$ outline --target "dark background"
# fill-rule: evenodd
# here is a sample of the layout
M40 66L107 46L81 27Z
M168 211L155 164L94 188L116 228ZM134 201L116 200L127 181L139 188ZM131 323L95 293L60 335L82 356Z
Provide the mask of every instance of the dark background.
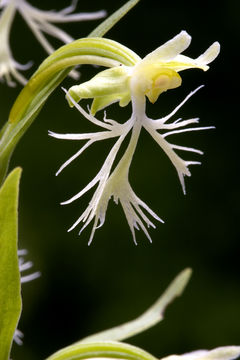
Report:
M192 90L202 84L206 85L180 110L179 115L185 118L200 116L201 126L216 125L216 130L190 133L176 137L176 142L182 145L189 145L205 151L203 157L193 155L191 159L202 160L202 166L191 167L192 177L186 179L187 196L183 196L175 170L168 159L150 137L143 132L131 168L130 179L134 190L165 222L164 226L159 223L156 230L150 230L153 242L149 243L142 232L137 232L138 247L135 246L121 208L110 201L105 225L97 231L92 246L87 246L91 226L79 236L77 229L70 233L66 231L86 207L92 193L87 195L75 203L62 207L59 203L79 191L97 172L111 146L110 142L95 145L87 151L58 177L53 176L59 166L79 148L80 144L75 142L65 142L48 137L47 129L59 132L84 132L90 129L88 122L75 111L69 109L60 87L55 91L38 117L19 144L11 162L11 168L18 165L23 167L20 199L19 226L20 248L27 248L35 270L41 270L41 278L29 284L23 284L23 311L19 327L25 334L23 347L14 346L12 359L43 359L57 350L85 336L132 319L137 316L153 303L177 273L186 267L192 267L194 271L192 279L183 296L167 309L164 321L147 332L133 338L128 341L160 357L170 354L188 352L196 349L239 344L240 320L239 216L238 212L240 196L239 189L238 132L238 67L239 7L238 1L204 2L142 0L107 36L120 42L143 56L174 36L182 30L188 31L192 36L192 44L185 54L197 58L213 41L218 40L222 44L221 54L211 65L210 71L190 70L182 73L183 83L182 87L162 95L154 106L148 104L148 114L155 118L165 116ZM34 61L34 70L46 55L21 18L17 16L13 28L11 42L14 56L20 62ZM0 83L1 107L1 124L6 121L9 110L21 87L10 89ZM78 11L106 9L109 14L121 6L123 1L103 1L79 2ZM100 21L61 26L76 38L86 36ZM32 1L33 5L46 9L61 9L69 4L65 1ZM112 106L108 111L108 116L123 122L129 117L130 110ZM83 82L94 74L96 70L84 65L81 70ZM75 83L71 78L64 81L65 88Z

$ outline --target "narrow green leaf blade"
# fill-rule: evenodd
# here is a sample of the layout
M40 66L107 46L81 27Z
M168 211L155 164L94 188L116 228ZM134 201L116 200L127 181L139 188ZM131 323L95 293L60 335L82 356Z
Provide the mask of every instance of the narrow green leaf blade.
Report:
M130 0L119 9L116 11L99 25L99 26L89 34L89 37L101 37L105 35L112 27L136 5L140 0Z
M9 360L10 352L15 331L17 326L21 311L21 296L20 277L17 252L18 215L18 204L19 184L21 173L21 168L16 168L10 173L0 190L0 360Z
M155 325L163 319L165 309L175 298L181 295L185 288L190 278L192 271L191 269L187 268L180 273L170 284L165 291L153 305L146 311L140 316L132 321L123 324L110 329L98 333L85 338L77 343L86 343L98 341L120 341L126 339L144 331Z

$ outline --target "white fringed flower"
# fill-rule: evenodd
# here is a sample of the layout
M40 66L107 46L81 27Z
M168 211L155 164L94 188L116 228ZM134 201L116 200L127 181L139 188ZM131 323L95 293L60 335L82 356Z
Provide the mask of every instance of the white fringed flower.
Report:
M80 13L72 14L72 12L76 10L77 0L72 1L71 5L59 11L44 11L36 8L31 5L25 0L2 0L0 3L0 9L3 9L0 16L0 80L4 79L9 86L15 86L14 81L10 78L12 77L25 86L26 80L24 76L19 73L18 70L26 70L32 64L22 65L20 64L13 59L9 44L9 40L12 23L17 10L21 15L39 42L48 54L50 54L55 50L44 34L46 34L53 37L66 44L75 40L68 34L53 23L65 23L82 21L99 19L106 15L105 11L100 11L89 13ZM71 76L75 78L79 76L77 71L71 72Z
M19 267L19 268L21 275L21 283L24 283L29 282L36 279L37 278L41 276L40 272L36 272L26 275L22 275L23 272L32 268L33 267L33 263L30 261L25 262L24 257L28 253L27 250L23 249L18 251Z
M22 332L18 329L16 329L14 334L13 339L17 345L21 346L23 343L23 339L24 335L23 332Z
M29 261L25 262L24 257L28 253L27 250L23 249L22 250L18 250L19 270L20 270L21 280L21 284L24 283L29 282L38 278L42 275L41 274L40 272L36 272L25 275L22 276L22 273L32 268L33 264L31 261ZM14 335L13 340L14 340L16 344L21 345L23 344L23 339L22 341L24 334L18 329L16 329Z
M5 80L8 86L12 87L15 86L15 82L12 79L12 77L23 85L27 82L26 78L17 70L25 70L31 66L31 64L22 65L15 61L12 55L9 43L10 32L12 24L16 10L14 5L10 3L3 10L1 14L0 23L0 81Z
M57 174L76 158L94 142L114 137L118 138L108 155L99 172L89 184L77 194L61 204L68 204L79 198L97 184L95 192L87 208L69 230L75 228L80 222L84 223L83 229L94 219L93 227L89 242L90 245L96 228L103 225L109 200L112 196L116 203L120 202L122 206L133 236L134 241L136 244L135 229L142 229L151 242L151 239L146 227L155 227L149 218L150 216L159 221L163 222L134 192L129 183L129 170L133 155L135 151L141 129L144 128L160 146L167 155L176 169L185 194L184 176L191 176L189 165L200 164L200 162L182 159L175 150L203 154L200 150L193 148L173 144L167 140L171 135L191 131L209 129L213 127L191 127L198 122L199 118L170 120L178 110L199 88L188 95L181 104L176 107L170 114L157 120L150 119L146 114L146 95L151 102L155 102L160 94L169 89L175 88L181 85L181 78L177 72L191 68L199 68L205 71L209 68L207 64L214 60L219 52L219 43L215 43L202 55L195 60L179 54L190 45L191 37L183 30L181 33L151 53L131 67L120 66L103 71L96 75L93 79L78 86L73 86L66 95L71 106L75 106L84 117L105 131L85 134L59 134L50 132L51 136L61 139L74 140L88 140L82 148L62 165ZM123 124L105 118L102 122L93 116L97 111L118 100L121 107L132 101L132 117ZM122 143L126 136L131 130L131 137L127 149L114 169L113 164ZM76 103L83 98L94 98L90 113L86 113L82 107Z

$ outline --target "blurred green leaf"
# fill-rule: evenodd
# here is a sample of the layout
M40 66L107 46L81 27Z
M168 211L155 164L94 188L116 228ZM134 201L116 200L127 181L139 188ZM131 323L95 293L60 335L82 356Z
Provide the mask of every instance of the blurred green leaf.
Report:
M139 317L131 321L102 332L89 336L83 339L78 343L83 343L109 340L118 341L123 340L133 336L146 330L155 325L162 320L164 316L164 312L167 306L177 297L181 295L185 288L190 278L192 271L189 267L180 273L170 284L165 291L153 305Z
M192 272L191 269L187 268L180 273L170 284L160 298L144 313L139 317L132 321L103 332L88 337L79 342L60 350L48 358L47 360L69 360L73 359L77 360L91 358L119 358L129 360L155 360L153 356L139 348L123 343L117 342L114 340L122 340L141 332L154 325L163 319L163 313L168 304L173 301L176 297L181 295L185 288L188 282Z
M11 348L14 334L17 326L21 311L21 296L20 277L17 252L18 220L18 202L19 184L21 173L21 168L16 168L10 173L0 190L0 360L8 360L9 358Z

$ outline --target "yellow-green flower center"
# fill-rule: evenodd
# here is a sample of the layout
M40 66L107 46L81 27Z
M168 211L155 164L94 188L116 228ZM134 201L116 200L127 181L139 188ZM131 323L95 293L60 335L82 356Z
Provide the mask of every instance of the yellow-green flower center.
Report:
M135 68L132 75L132 90L140 94L140 93L146 95L150 101L150 102L154 103L162 92L175 88L181 85L181 78L179 74L175 71L171 69L162 67L162 65L157 63L150 63L152 62L145 63L143 62L138 65Z

